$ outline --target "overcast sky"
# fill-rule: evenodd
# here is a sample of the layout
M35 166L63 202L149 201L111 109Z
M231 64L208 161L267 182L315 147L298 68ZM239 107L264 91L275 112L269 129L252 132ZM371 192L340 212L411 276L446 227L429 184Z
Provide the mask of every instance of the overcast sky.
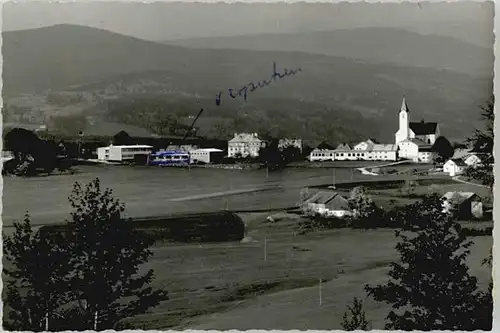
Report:
M454 36L468 41L484 44L484 39L493 41L493 2L429 3L430 2L414 3L369 4L363 3L322 4L259 4L153 3L86 2L74 3L18 3L10 2L3 5L3 30L16 30L34 28L64 23L83 25L100 28L148 40L168 40L182 38L237 35L271 32L301 32L315 30L329 30L343 28L382 26L402 27L421 33L431 33Z

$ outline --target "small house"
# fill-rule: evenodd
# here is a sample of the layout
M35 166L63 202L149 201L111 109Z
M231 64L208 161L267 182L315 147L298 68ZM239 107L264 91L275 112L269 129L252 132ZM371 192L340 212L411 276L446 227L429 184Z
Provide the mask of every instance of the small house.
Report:
M451 176L453 177L455 176L463 173L467 166L463 159L449 159L443 166L443 172L447 173Z
M338 192L332 191L319 191L311 197L303 202L303 210L307 211L311 211L326 217L334 217L341 218L347 216L351 214L348 203L348 200L342 196Z
M472 153L463 158L464 162L467 166L470 166L475 167L481 164L481 157L477 155L479 154L474 154Z
M443 201L443 211L449 213L455 211L458 218L463 220L475 218L476 219L481 219L483 216L483 207L481 198L476 194L472 192L460 192L448 192L442 197Z

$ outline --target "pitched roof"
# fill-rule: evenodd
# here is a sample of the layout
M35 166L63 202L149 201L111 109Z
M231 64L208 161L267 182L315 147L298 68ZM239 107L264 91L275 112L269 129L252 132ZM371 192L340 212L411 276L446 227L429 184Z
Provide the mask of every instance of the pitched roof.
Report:
M258 137L257 133L235 133L234 137L230 140L228 141L231 142L261 142L262 140Z
M371 150L374 151L395 151L398 149L398 145L396 144L374 144Z
M339 144L336 148L336 150L351 150L351 147L346 143L343 143Z
M453 158L460 158L469 157L467 156L471 155L471 149L456 149L454 152Z
M198 149L193 149L191 152L191 153L196 152L223 152L223 150L215 148L202 148Z
M455 163L458 166L465 166L463 167L467 166L464 160L460 158L453 158L449 160L448 161L447 163L451 161Z
M432 147L432 145L428 143L418 139L414 138L408 140L418 145L420 147L418 148L425 147Z
M420 121L422 122L410 122L409 125L410 129L414 132L415 135L423 135L436 134L437 124L436 122L426 122Z
M334 210L345 210L349 209L348 204L348 200L342 196L338 192L330 191L319 191L311 197L305 201L305 203L324 204L328 208Z
M475 196L477 196L479 198L474 192L466 192L452 191L445 193L442 197L443 199L448 200L452 199L457 200L459 204L463 203L465 201L470 199Z
M329 144L325 142L323 142L321 143L317 146L317 149L324 150L322 149L332 150L335 148Z

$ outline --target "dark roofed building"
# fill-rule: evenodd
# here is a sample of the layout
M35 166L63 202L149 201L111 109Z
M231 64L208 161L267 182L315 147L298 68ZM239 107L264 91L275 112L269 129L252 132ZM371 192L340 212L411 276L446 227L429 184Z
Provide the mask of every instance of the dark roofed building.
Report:
M339 144L336 148L336 150L351 150L351 147L346 143L343 143Z
M442 198L444 211L450 213L454 211L459 219L473 219L471 218L479 219L483 217L483 207L481 198L475 193L471 192L447 192Z
M319 144L316 149L323 150L332 150L335 148L329 144L325 142L323 142Z
M319 214L324 216L333 217L343 217L350 214L350 208L349 210L348 200L342 196L338 192L332 191L328 191L320 191L318 192L308 199L304 201L303 205L303 209L311 211Z
M435 122L426 122L423 121L419 122L410 122L409 125L410 128L416 136L420 136L427 135L435 134L437 129L438 124Z

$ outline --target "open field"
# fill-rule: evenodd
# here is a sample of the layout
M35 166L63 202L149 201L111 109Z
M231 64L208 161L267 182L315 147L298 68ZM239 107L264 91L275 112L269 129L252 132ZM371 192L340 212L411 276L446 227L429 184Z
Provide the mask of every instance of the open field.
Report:
M93 166L78 166L76 174L55 175L47 177L26 178L4 177L3 208L2 216L4 227L10 227L14 221L21 219L27 210L30 214L34 225L61 223L69 216L70 210L67 198L75 181L87 183L96 177L100 178L102 186L113 189L115 196L126 204L126 215L132 217L167 216L171 214L186 213L211 212L226 209L236 211L282 209L297 205L300 200L300 189L307 186L328 186L334 182L338 184L351 182L368 181L374 185L380 181L408 179L408 176L394 175L370 176L362 175L359 171L348 168L290 168L280 172L271 172L267 174L265 170L249 170L245 171L196 168L190 170L179 168L159 168L95 165ZM489 194L488 188L456 182L448 177L441 176L437 179L428 180L417 188L416 194L428 193L431 183L437 183L441 191L461 190L477 192L480 196ZM407 203L406 198L397 198L400 194L393 188L373 192L375 199L383 201L398 200L402 203ZM353 186L347 185L346 191ZM424 177L418 177L422 182Z
M133 319L134 324L146 329L188 328L197 329L338 329L347 304L356 296L365 299L366 314L374 329L381 329L389 309L387 305L367 299L363 288L366 283L377 284L387 279L388 263L397 259L394 247L396 240L393 230L383 229L369 231L341 229L296 235L295 229L299 216L288 215L274 223L264 222L269 213L240 213L247 225L247 237L241 242L156 245L153 257L143 268L155 268L157 278L153 285L167 289L171 298L149 313ZM282 172L266 174L264 170L238 171L203 169L154 168L99 166L80 166L76 174L34 178L4 178L3 222L9 231L14 220L20 220L27 209L31 213L33 224L60 223L69 215L70 208L67 199L74 181L86 183L96 177L100 178L103 186L112 188L116 196L126 204L126 215L133 217L157 216L190 212L217 211L223 209L235 210L282 209L299 202L301 187L331 184L334 178L337 183L356 181L371 181L374 200L395 200L412 202L416 199L399 198L394 187L383 188L377 181L403 179L396 176L364 176L347 168L337 169L287 169ZM478 277L482 286L486 287L492 272L480 264L492 246L492 236L472 237L475 243L469 261L471 272ZM455 182L448 177L436 180L422 179L415 194L427 193L431 184L437 184L442 191L455 190L472 190L481 195L484 188ZM345 185L346 192L353 185Z
M299 203L301 187L333 183L333 178L337 182L370 180L374 177L361 175L358 171L346 168L330 169L302 169L294 168L286 169L281 172L270 172L267 176L265 170L253 170L247 171L194 168L190 170L179 168L159 168L95 165L97 166L78 166L76 174L55 175L47 177L25 178L4 177L3 208L3 225L7 227L17 220L21 219L26 211L32 215L34 224L44 224L61 223L69 215L70 209L67 198L75 181L87 183L96 177L100 178L102 186L112 188L116 196L126 204L126 214L132 217L161 216L178 213L217 211L222 209L239 210L282 208L289 207ZM389 179L391 176L382 176L375 179Z
M157 274L156 286L166 287L172 298L152 311L133 320L137 324L147 329L164 329L169 327L180 329L338 329L346 306L355 296L364 299L367 318L372 324L374 329L383 329L384 319L389 310L387 305L367 299L363 287L366 283L377 284L386 280L389 262L397 259L394 247L396 240L393 230L376 230L368 231L341 229L311 233L304 235L294 235L294 229L298 217L288 216L275 223L264 222L267 214L240 214L247 221L249 242L194 245L172 245L155 248L153 259L147 264L147 268L154 268ZM471 271L477 278L485 289L492 271L481 266L481 260L486 257L492 244L492 237L481 236L472 238L474 243L469 261ZM319 280L323 280L321 287L321 306Z

